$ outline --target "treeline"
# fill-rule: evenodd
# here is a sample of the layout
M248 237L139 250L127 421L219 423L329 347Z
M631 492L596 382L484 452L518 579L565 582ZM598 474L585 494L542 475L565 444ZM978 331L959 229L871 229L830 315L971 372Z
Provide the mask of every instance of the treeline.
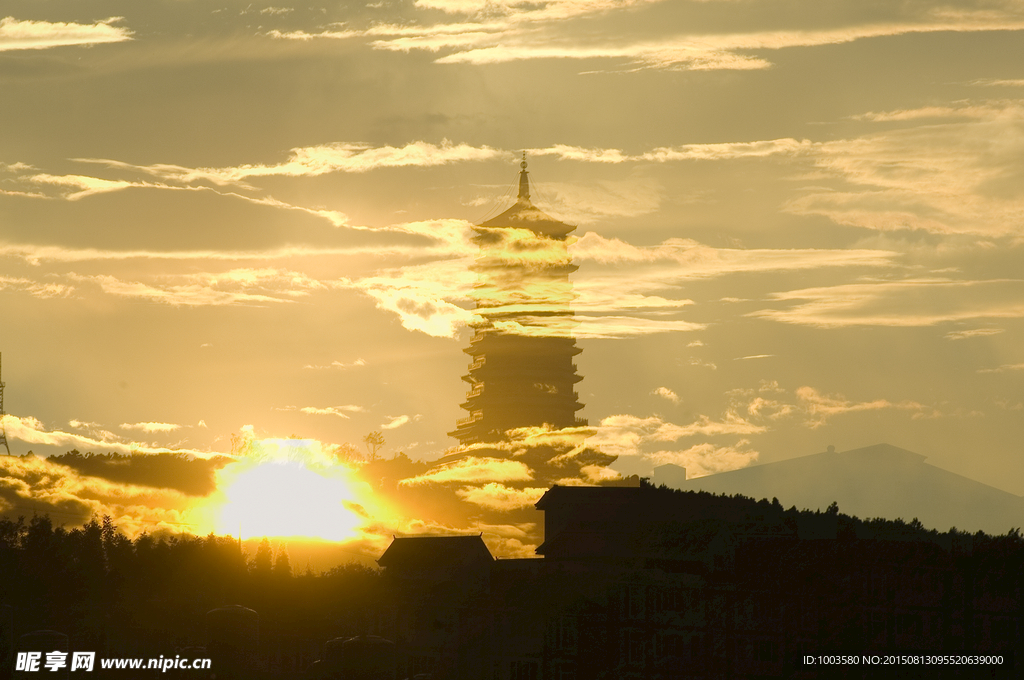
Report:
M946 532L927 528L916 518L911 519L861 518L841 513L837 503L833 503L824 511L801 510L793 506L786 510L777 498L756 500L742 495L713 494L705 491L678 490L663 486L655 488L645 479L642 484L657 495L655 505L658 513L665 517L708 518L770 531L774 529L781 534L799 534L802 528L825 527L838 540L869 539L884 541L915 541L935 543L950 550L960 547L962 551L983 556L1024 558L1024 538L1019 527L1010 529L1006 534L994 535L979 531L973 533L952 528Z
M82 641L104 644L109 638L173 640L178 645L202 644L205 612L226 604L240 604L260 612L264 633L272 637L277 629L328 635L359 634L371 610L381 603L380 575L377 570L353 563L318 574L308 570L293 576L285 550L279 549L276 557L266 539L250 558L231 537L181 535L157 537L145 533L131 540L108 517L71 529L53 525L48 515L0 520L0 603L14 607L16 628L22 632L45 628L63 631Z

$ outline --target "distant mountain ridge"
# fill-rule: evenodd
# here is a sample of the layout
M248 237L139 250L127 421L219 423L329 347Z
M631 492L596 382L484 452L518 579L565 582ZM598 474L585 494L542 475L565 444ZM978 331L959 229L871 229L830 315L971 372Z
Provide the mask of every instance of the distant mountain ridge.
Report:
M683 481L656 472L653 482L684 490L704 490L712 493L739 494L757 499L775 497L786 507L824 510L835 501L843 513L864 518L917 519L926 527L944 531L952 527L962 530L1001 534L1024 525L1024 498L928 464L925 456L888 444L883 443L844 452L829 451Z

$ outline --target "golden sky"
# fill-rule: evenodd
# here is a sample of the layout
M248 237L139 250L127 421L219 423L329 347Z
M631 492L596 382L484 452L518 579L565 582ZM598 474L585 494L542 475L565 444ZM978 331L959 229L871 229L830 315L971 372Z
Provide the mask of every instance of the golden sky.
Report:
M435 0L277 4L224 1L7 0L0 15L0 327L8 434L13 453L188 451L204 458L232 452L232 435L279 443L294 435L313 459L378 429L386 436L385 456L400 451L427 461L443 456L463 398L475 250L468 227L498 213L514 194L520 152L527 149L535 204L577 227L574 260L581 401L597 444L628 474L671 461L702 475L821 451L887 442L928 456L930 464L1024 496L1024 126L1024 1L866 3L862 0ZM150 498L138 507L187 508L196 497L89 476L64 491L105 508L118 493ZM528 478L514 488L483 475L460 496L468 503L529 504ZM42 499L44 471L25 471L19 497Z

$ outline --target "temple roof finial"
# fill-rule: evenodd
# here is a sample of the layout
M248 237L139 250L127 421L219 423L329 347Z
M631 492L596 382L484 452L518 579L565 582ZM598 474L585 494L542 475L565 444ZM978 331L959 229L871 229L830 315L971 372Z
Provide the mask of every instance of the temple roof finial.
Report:
M521 169L519 181L519 188L518 199L521 201L528 201L530 198L528 174L527 169L526 152L524 149L523 154L523 159L520 165Z

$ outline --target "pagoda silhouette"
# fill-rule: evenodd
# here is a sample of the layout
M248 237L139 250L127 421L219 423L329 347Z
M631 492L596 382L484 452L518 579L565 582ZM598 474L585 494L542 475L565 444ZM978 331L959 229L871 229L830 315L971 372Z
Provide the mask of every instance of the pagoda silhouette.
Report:
M524 151L516 203L496 217L473 227L479 254L473 267L478 277L472 297L475 303L474 333L465 352L470 355L469 373L461 378L470 385L465 402L460 405L469 415L457 421L456 429L448 434L465 446L507 441L510 429L534 427L557 429L584 426L588 423L575 415L583 406L574 387L581 379L573 358L581 352L571 331L577 326L570 304L575 298L569 276L577 270L568 251L574 228L540 211L530 200L530 187Z

